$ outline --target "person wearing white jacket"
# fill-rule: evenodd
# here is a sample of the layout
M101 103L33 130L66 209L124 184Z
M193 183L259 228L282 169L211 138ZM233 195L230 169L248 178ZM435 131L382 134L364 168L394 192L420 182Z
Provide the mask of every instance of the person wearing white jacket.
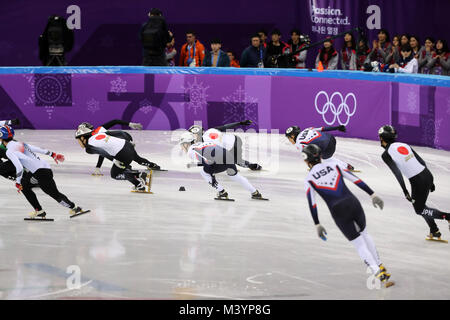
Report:
M398 63L391 64L389 67L389 72L394 73L418 73L418 61L414 56L412 50L412 49L409 44L408 44L401 46L401 57L398 62Z

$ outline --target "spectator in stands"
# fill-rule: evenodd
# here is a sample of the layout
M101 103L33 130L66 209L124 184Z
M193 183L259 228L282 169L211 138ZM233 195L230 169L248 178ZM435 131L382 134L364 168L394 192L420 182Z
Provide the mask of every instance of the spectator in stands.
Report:
M319 60L322 64L324 69L327 70L336 70L338 66L339 57L338 53L333 46L333 42L331 38L327 38L319 52L316 58L316 64L315 62L316 69L317 69L319 65Z
M400 56L401 40L400 42L401 36L399 35L395 35L392 40L392 50L391 52L386 59L388 63L389 64L393 64L397 62L399 60ZM407 43L409 42L405 42L405 44Z
M230 67L233 67L240 68L239 62L236 58L236 56L233 51L228 51L227 54L229 58L230 62Z
M271 40L267 46L266 49L266 59L265 66L269 68L275 68L280 67L279 63L279 59L280 57L288 47L288 45L282 41L281 40L281 33L279 29L274 29L271 34Z
M400 47L401 47L406 44L409 44L410 39L410 35L408 34L402 34L400 38Z
M344 46L341 50L341 66L343 70L355 70L357 69L356 60L357 60L356 53L356 45L355 40L353 36L353 34L348 32L344 36Z
M205 56L202 66L207 67L229 67L230 65L230 61L228 56L225 52L221 50L221 46L222 44L220 39L216 38L211 41L211 47L212 51L208 51Z
M368 45L367 40L365 37L360 37L357 48L356 53L356 57L357 57L356 61L357 65L357 70L364 70L364 65L367 60L368 62L368 55L370 54L371 50Z
M442 39L437 39L435 47L436 49L431 58L427 66L430 70L430 74L441 75L450 75L450 54L448 46L446 41Z
M388 31L382 28L378 33L378 41L373 39L373 45L371 53L369 55L370 62L376 61L380 64L382 69L384 65L388 63L387 58L391 54L392 48Z
M290 33L291 34L291 38L288 42L288 44L289 48L285 50L285 53L288 49L290 53L294 53L298 50L308 45L308 43L306 42L302 42L301 39L301 34L299 30L300 29L292 29ZM304 50L299 53L293 55L292 58L291 65L295 67L296 68L306 68L307 50Z
M186 38L187 42L182 46L180 54L180 61L179 65L182 66L194 67L198 67L202 65L205 54L205 48L201 42L196 39L196 35L194 31L188 31L186 34Z
M251 45L244 50L241 56L240 63L241 67L253 67L253 68L257 67L264 68L264 61L266 57L266 50L261 44L260 35L256 34L251 37Z
M413 55L418 59L421 50L419 38L417 36L413 35L411 35L409 43L412 49Z
M264 48L267 48L267 41L268 35L266 30L262 29L257 32L261 40L261 43Z
M419 69L419 73L425 74L429 74L430 70L427 66L429 62L432 58L434 50L434 40L432 37L428 37L425 39L425 43L423 47L420 51L420 53L418 59Z
M140 37L143 47L143 66L167 66L167 62L165 54L165 49L169 41L170 37L166 22L160 10L154 7L150 12L148 21L141 27L140 33Z
M165 54L167 62L167 65L172 67L175 66L175 56L177 52L174 46L175 44L175 40L173 35L172 32L169 31L170 36L169 40L170 40L167 44L165 50Z
M392 73L418 73L418 61L413 54L411 46L408 44L401 46L401 56L398 63L396 63L389 65L389 67L388 71Z

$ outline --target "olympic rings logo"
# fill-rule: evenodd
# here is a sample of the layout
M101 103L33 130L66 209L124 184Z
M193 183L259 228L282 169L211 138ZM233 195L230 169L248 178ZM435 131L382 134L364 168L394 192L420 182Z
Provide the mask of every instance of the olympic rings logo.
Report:
M326 91L320 91L315 98L315 107L318 113L322 115L324 122L329 125L333 125L337 120L340 125L348 125L351 117L355 114L357 107L357 103L355 95L352 93L348 93L345 97L339 92L335 92L329 97ZM321 95L325 95L326 101L322 108L319 108L318 104L318 100ZM353 111L347 103L347 102L351 97L353 100ZM334 117L331 121L327 119L327 115L330 111ZM342 121L341 116L342 113L345 113L346 117L345 121ZM339 105L338 104L337 108L334 100L337 96Z

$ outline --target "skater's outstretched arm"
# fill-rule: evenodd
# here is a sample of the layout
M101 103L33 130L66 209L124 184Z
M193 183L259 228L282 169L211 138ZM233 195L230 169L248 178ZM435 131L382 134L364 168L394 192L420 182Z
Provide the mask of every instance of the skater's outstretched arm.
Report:
M56 163L61 162L62 162L65 160L63 155L52 152L46 149L41 149L43 148L38 147L28 144L24 144L24 147L34 153L38 153L48 155L52 157L55 161Z
M363 181L358 177L352 173L345 167L343 167L339 166L338 169L342 174L344 178L348 179L349 180L359 187L360 189L364 190L367 194L371 195L374 194L374 191Z
M324 132L329 131L333 131L337 130L342 132L346 132L346 127L344 125L341 125L337 126L329 126L327 127L313 128L317 131L322 131Z
M223 132L229 129L233 129L240 126L247 126L251 124L253 122L250 120L246 120L244 121L238 122L226 124L224 125L213 128Z
M403 177L401 172L389 154L388 154L386 150L382 155L383 160L388 166L391 170L395 176L401 187L404 193L404 194L408 201L412 201L412 199L408 191L404 182Z
M305 181L305 189L308 202L311 214L312 217L315 224L316 225L320 224L318 217L317 204L315 200L315 191L311 185L309 181Z
M108 159L108 160L113 161L114 159L114 157L113 157L107 153L107 152L100 148L94 147L88 144L87 146L86 144L86 149L85 149L88 154L98 154Z
M100 169L103 163L105 157L104 157L100 155L98 159L98 161L96 167L96 168Z
M142 129L142 125L138 123L134 123L117 119L113 120L112 120L102 125L102 127L106 129L107 130L116 125L124 125L128 126L133 129L137 129L141 130Z

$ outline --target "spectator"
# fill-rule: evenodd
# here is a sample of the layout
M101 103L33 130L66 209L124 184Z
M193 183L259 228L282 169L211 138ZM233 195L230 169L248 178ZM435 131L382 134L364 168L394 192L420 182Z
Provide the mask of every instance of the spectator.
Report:
M261 44L262 44L264 48L267 48L267 39L268 35L266 31L263 29L261 29L261 30L257 32L261 40Z
M291 38L288 42L288 47L285 52L289 51L290 53L294 53L298 50L308 45L308 43L304 41L303 43L301 40L301 34L299 30L298 29L294 29L290 31L291 37ZM291 65L296 67L295 68L306 68L307 50L304 50L292 56Z
M394 73L418 73L418 61L413 54L411 46L409 44L405 44L407 45L402 46L400 51L401 55L401 56L398 63L395 63L389 66L389 72Z
M369 55L370 62L372 62L376 61L383 66L384 64L388 64L387 58L391 54L392 48L388 31L384 29L381 29L378 33L378 42L377 40L373 40L373 47L371 52Z
M338 53L333 46L333 42L331 38L327 38L323 45L323 46L319 51L319 53L316 58L316 62L315 65L317 70L319 63L319 61L322 62L323 68L327 70L336 70L338 66L338 59L339 61Z
M399 35L395 35L392 40L392 50L391 52L386 59L388 63L389 64L393 64L397 62L400 58L400 49L402 45L400 44L401 42L401 36ZM407 43L409 42L405 42L405 44Z
M240 68L239 62L236 58L236 56L233 51L228 51L227 54L229 58L230 62L230 67L233 67Z
M368 55L370 54L371 50L368 45L367 40L366 38L362 37L360 37L358 44L358 46L356 52L356 56L357 70L364 70L364 65L367 60L368 62Z
M182 46L180 53L180 66L197 67L202 65L205 54L205 48L202 43L196 39L196 35L194 31L188 31L186 34L186 38L187 42Z
M221 40L217 38L211 41L211 47L212 51L207 52L203 61L203 62L202 66L209 67L229 67L230 65L230 61L228 56L225 52L221 50Z
M427 37L425 40L425 44L423 48L420 51L420 53L418 59L419 69L419 73L425 74L429 74L430 70L427 66L429 62L432 58L434 49L434 39L431 37Z
M352 33L346 33L344 37L344 46L341 50L341 66L343 70L355 70L357 69L356 60L356 44Z
M406 44L409 44L410 39L410 35L408 34L402 34L400 38L400 47L401 47Z
M414 35L411 35L409 43L412 49L413 55L414 55L417 60L422 49L420 46L420 42L418 37Z
M285 43L281 41L281 34L280 30L276 29L275 28L272 32L271 36L271 40L267 46L266 51L266 67L270 67L275 68L280 67L279 63L280 63L279 59L280 57L288 47L289 46Z
M161 11L154 7L150 12L148 21L141 27L140 33L140 37L143 47L143 66L167 66L167 61L165 55L165 49L169 41L170 35L164 18Z
M166 58L168 66L172 66L171 67L175 66L175 56L177 52L174 46L175 44L175 40L173 35L169 30L170 37L169 41L166 46L165 51Z
M450 54L448 46L446 41L442 39L438 39L435 46L436 49L431 58L427 66L430 70L430 74L441 75L450 75Z
M251 37L251 45L244 50L242 54L240 63L241 67L255 67L264 68L264 60L266 56L266 50L261 44L261 40L258 34L256 34Z

